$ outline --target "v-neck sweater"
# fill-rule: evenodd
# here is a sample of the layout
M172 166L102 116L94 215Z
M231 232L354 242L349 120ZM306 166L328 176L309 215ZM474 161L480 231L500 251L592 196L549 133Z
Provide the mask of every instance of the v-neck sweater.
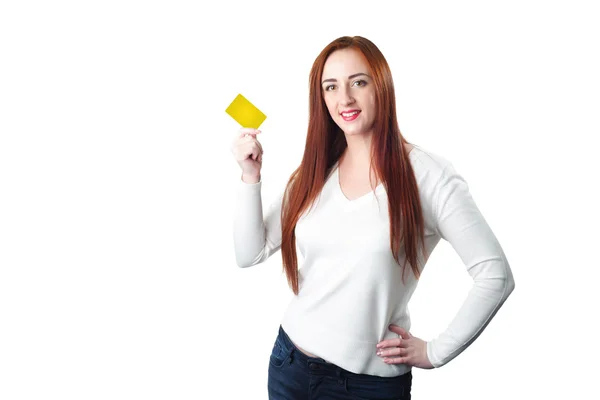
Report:
M351 200L344 195L340 185L338 163L333 167L312 209L304 212L295 227L296 245L303 259L299 264L299 293L291 299L280 323L293 342L302 349L352 372L387 377L402 375L412 368L409 364L387 364L377 353L376 344L383 340L398 336L388 328L391 323L410 331L411 322L408 304L418 282L407 262L403 283L401 266L405 258L404 248L400 248L400 265L394 260L390 245L388 199L385 186L381 183L372 191ZM515 285L511 269L499 242L474 201L466 181L449 160L439 154L414 146L408 156L416 178L425 225L424 242L427 256L424 261L419 251L419 262L424 265L441 239L448 241L460 257L473 280L473 285L448 327L436 337L427 341L427 356L434 367L441 367L466 349L482 332L513 290ZM264 262L281 248L281 216L283 189L263 214L261 192L262 180L256 183L247 183L240 179L237 185L233 223L233 236L236 261L239 267L250 267Z

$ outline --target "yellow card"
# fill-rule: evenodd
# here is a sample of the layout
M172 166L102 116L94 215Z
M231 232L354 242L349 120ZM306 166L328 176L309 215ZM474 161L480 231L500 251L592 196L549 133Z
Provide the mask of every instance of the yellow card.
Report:
M267 116L263 113L242 95L239 94L232 102L225 111L243 127L247 127L257 129L263 123Z

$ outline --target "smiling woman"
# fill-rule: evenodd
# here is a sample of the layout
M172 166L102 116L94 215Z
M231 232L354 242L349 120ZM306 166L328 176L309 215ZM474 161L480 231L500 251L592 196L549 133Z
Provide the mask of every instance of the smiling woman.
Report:
M412 367L427 369L443 366L461 353L479 336L513 290L514 282L508 262L495 236L471 196L467 182L445 157L408 143L400 132L396 116L394 87L390 69L382 53L371 41L359 36L344 37L332 41L317 57L310 72L309 119L304 156L285 187L263 216L261 194L260 165L251 158L263 153L254 133L237 141L239 163L251 172L250 180L239 180L234 221L234 245L237 266L248 267L262 263L280 249L286 278L294 294L282 320L269 362L268 389L270 399L411 399ZM408 305L427 260L441 239L448 241L460 256L473 280L473 287L447 329L434 339L426 342L410 333L411 320ZM304 255L304 264L298 269L296 248Z
M327 78L322 81L323 89L323 98L330 114L334 120L343 130L346 135L357 135L361 134L366 137L371 135L375 116L375 87L372 83L372 77L365 72L352 73L356 71L368 71L368 62L359 50L349 48L336 51L327 59L324 67L323 76ZM357 144L364 149L365 144ZM347 145L352 146L355 142L351 139L352 143ZM352 147L350 151L356 151Z

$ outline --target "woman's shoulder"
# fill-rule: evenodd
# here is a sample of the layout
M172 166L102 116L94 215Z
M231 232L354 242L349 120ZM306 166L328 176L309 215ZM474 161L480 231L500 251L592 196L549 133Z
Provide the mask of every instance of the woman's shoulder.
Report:
M437 207L436 203L438 196L440 185L444 180L444 176L453 168L451 162L446 156L419 146L415 146L411 152L411 162L415 176L422 207L425 212L424 214L428 225L432 230L435 225L432 219L434 211Z
M419 176L424 175L435 180L440 177L444 170L452 165L451 161L443 155L426 148L412 144L413 148L409 153L415 175Z

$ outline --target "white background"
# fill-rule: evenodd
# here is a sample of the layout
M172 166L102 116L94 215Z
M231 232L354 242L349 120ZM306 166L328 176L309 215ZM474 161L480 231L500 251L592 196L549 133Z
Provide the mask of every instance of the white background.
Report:
M280 251L263 264L243 270L235 265L232 236L234 194L241 172L228 147L240 126L223 111L240 92L268 115L259 137L264 149L262 196L265 209L301 161L308 124L308 71L321 49L340 35L361 35L373 41L383 52L393 72L401 133L411 142L448 158L469 183L472 195L504 248L514 273L516 289L478 340L452 362L436 370L414 369L413 399L513 399L550 398L597 399L598 321L598 149L600 99L599 16L593 1L297 2L288 5L238 1L207 5L194 1L5 2L0 7L0 399L267 399L267 363L282 315L292 294L282 272ZM472 283L452 246L443 241L437 246L410 304L413 334L428 341L446 328Z

